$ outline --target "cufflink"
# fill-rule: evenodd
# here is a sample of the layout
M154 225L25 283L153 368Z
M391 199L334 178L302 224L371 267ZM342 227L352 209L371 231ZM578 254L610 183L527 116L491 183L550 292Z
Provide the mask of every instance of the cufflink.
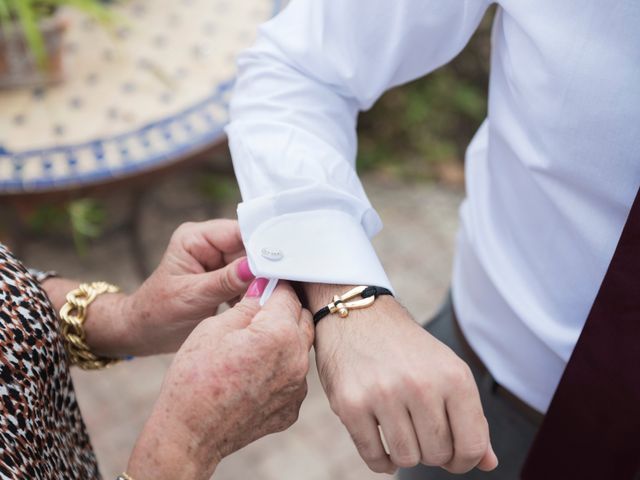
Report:
M272 261L278 261L282 259L284 255L283 254L282 250L276 248L270 247L265 247L261 249L261 255L262 257Z

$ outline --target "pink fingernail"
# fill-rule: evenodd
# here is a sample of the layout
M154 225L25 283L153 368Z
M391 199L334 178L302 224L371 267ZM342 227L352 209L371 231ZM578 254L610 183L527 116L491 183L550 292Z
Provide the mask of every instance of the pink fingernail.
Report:
M254 277L253 273L251 272L247 258L245 258L237 265L237 272L238 276L243 282L247 282L253 279Z
M264 291L268 283L268 279L262 278L256 278L250 285L245 296L250 297L260 297Z

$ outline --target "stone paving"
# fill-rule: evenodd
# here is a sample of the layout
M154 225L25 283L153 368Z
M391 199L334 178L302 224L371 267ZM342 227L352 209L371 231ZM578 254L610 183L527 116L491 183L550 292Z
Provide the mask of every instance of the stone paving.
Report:
M437 308L448 288L458 207L462 198L461 190L435 185L408 185L369 176L365 181L367 191L386 226L374 242L400 299L419 322L427 320ZM360 459L346 431L331 411L318 380L316 371L313 367L309 376L309 394L302 408L299 421L288 431L263 438L224 460L216 471L216 480L233 480L251 478L266 480L365 480L390 477L371 473ZM84 372L75 370L73 374L80 403L105 479L113 478L125 467L130 450L152 406L171 356L160 356L151 358L140 358L101 372ZM85 258L79 258L71 245L59 243L53 244L44 240L32 241L23 246L24 261L34 267L55 269L69 277L89 280L102 279L116 283L131 292L139 282L125 232L94 243ZM172 230L182 222L221 216L234 217L235 204L232 200L216 206L193 190L193 176L179 175L157 184L146 198L142 218L142 234L147 254L155 265ZM114 198L112 208L122 209L121 199Z

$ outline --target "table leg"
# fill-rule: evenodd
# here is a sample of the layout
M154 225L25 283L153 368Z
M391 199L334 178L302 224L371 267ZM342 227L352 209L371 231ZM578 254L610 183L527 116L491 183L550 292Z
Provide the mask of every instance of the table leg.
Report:
M147 257L147 250L142 239L142 231L141 224L144 201L147 191L146 187L139 189L135 189L132 193L132 204L131 215L129 221L129 242L135 267L140 279L143 281L150 275L152 269L149 265L149 260Z

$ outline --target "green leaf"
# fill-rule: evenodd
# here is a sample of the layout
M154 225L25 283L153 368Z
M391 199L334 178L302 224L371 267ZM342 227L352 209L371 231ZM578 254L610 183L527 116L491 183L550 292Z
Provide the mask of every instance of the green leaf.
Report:
M67 213L68 213L75 245L77 250L81 255L86 253L88 240L96 238L100 236L103 230L106 218L106 214L104 206L95 200L86 198L70 202L67 207Z
M200 177L198 181L198 187L201 193L206 197L217 202L226 202L237 199L239 195L238 188L234 178L230 176L212 173L213 174L205 174Z
M68 6L84 13L104 25L108 25L113 23L116 17L113 12L106 7L98 0L47 0L45 1L55 6Z
M53 205L41 205L29 216L27 220L29 227L38 233L43 234L59 231L66 226L67 219L67 215L64 209L59 206Z
M0 27L9 28L11 23L17 22L23 33L28 47L40 68L45 68L47 59L45 41L40 26L40 21L50 16L58 7L68 6L82 12L106 26L115 24L119 18L108 8L104 6L100 0L0 0Z
M11 12L9 6L8 0L0 0L0 26L5 25L9 24L8 23L11 18Z
M40 30L38 19L35 13L34 4L34 0L14 0L12 3L15 13L25 36L26 41L38 64L42 67L46 67L46 59L44 39Z

